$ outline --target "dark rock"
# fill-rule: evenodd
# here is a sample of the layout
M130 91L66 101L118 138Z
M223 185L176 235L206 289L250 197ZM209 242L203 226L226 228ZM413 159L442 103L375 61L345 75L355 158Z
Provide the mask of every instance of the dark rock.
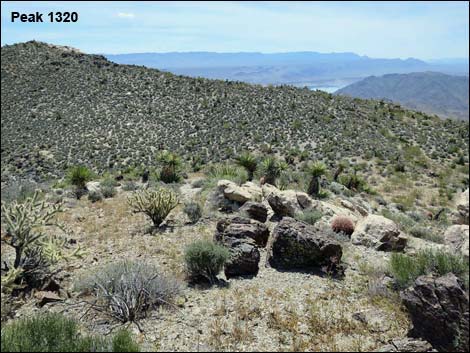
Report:
M404 304L409 311L413 325L413 327L409 334L412 337L416 337L425 339L431 343L436 349L446 351L468 351L469 339L469 298L460 281L454 274L450 273L446 275L438 278L431 276L422 276L416 279L414 285L403 291L400 295Z
M224 245L229 247L231 256L229 261L225 265L225 274L227 279L238 276L255 276L258 272L259 268L260 254L258 249L255 245L253 240L247 239L225 238Z
M325 235L316 227L289 217L284 217L274 230L268 251L268 264L274 268L283 269L324 269L334 272L342 257L342 247L337 241Z
M403 338L391 340L389 344L383 346L374 351L376 352L436 352L431 345L427 342L419 339L415 339L407 337Z
M266 206L260 203L252 201L247 201L239 210L240 212L244 212L251 218L258 221L263 223L266 222L268 215L268 210Z
M63 300L60 296L53 292L47 291L40 291L35 293L35 296L38 300L37 306L42 307L45 305L49 303L62 301Z
M217 224L217 231L215 235L215 241L223 241L224 238L249 239L253 239L257 246L265 247L269 237L269 231L266 225L257 221L246 218L237 217L220 220Z

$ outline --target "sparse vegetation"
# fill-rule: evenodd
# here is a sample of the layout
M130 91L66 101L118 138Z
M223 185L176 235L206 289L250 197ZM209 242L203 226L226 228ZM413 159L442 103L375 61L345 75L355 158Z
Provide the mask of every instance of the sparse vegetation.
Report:
M196 202L189 202L187 203L186 203L183 210L184 212L188 217L192 223L196 223L202 216L202 208L200 204Z
M415 279L422 275L433 273L440 275L444 275L451 272L462 279L468 289L469 277L468 262L460 255L450 253L443 250L422 250L413 256L397 253L393 253L390 259L390 265L389 270L395 279L397 284L401 289L412 284Z

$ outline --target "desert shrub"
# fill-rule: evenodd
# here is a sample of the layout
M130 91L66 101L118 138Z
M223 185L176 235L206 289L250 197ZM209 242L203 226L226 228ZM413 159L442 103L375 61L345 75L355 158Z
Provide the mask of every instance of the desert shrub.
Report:
M414 220L406 215L406 214L396 212L392 212L389 210L385 209L382 211L382 215L387 218L390 219L396 223L402 231L409 233L410 231L416 224Z
M148 312L155 309L159 306L171 303L172 299L178 294L181 288L179 283L160 274L158 268L144 262L121 261L109 264L102 268L97 270L93 275L84 278L75 283L74 289L78 291L83 291L91 293L95 295L98 301L91 306L98 310L104 311L114 318L121 322L134 322L147 316Z
M361 176L354 172L354 173L350 174L340 175L338 179L339 183L340 183L345 186L350 190L357 192L364 192L374 194L373 190L369 187L365 179Z
M355 227L355 226L353 222L349 217L343 216L336 216L332 221L331 226L332 230L337 233L343 233L349 236L353 234Z
M139 189L138 185L133 181L129 180L130 181L125 181L122 185L122 190L127 191L135 191Z
M159 175L160 180L166 183L173 183L177 182L181 180L181 174L182 162L180 157L176 154L166 150L161 152L157 156L157 160L161 166L160 177Z
M155 227L158 227L165 219L168 215L179 203L178 197L174 191L164 188L158 188L154 190L145 190L138 192L136 192L128 198L128 202L134 212L139 213L143 213L151 219Z
M122 330L110 338L87 336L80 334L79 327L75 321L67 318L60 314L50 313L33 316L30 318L24 318L9 322L1 329L1 351L4 352L140 352L139 345L133 341L132 337L128 331Z
M102 194L105 198L111 198L115 196L117 192L115 187L110 185L106 185L104 186L102 185L100 189Z
M97 191L93 191L88 193L88 200L89 200L93 203L100 201L103 199L103 194L101 192Z
M450 253L444 250L423 250L412 256L398 253L392 253L389 264L389 272L394 278L399 288L404 288L412 284L417 277L432 273L439 275L444 275L451 272L460 278L468 289L469 263L460 255Z
M441 236L433 232L432 229L416 225L412 227L409 231L409 233L413 236L418 238L428 240L437 243L443 243L445 239Z
M248 180L248 174L246 170L242 167L228 163L222 163L220 164L212 164L208 166L206 173L211 180L209 181L209 185L212 184L218 180L226 179L234 182L240 185Z
M187 203L186 203L183 210L184 212L188 217L192 223L196 223L202 216L202 208L200 204L196 202L189 202Z
M296 213L294 218L300 221L306 222L307 223L313 225L323 216L321 212L317 210L309 210L305 211Z
M256 171L257 167L257 161L256 157L249 152L244 152L235 158L237 164L242 167L245 168L248 174L248 179L252 181L254 173Z
M186 248L184 257L187 271L189 276L192 280L199 280L203 279L207 280L211 283L215 283L217 280L217 276L222 269L224 265L229 258L229 251L226 247L216 244L211 241L201 240L192 243Z

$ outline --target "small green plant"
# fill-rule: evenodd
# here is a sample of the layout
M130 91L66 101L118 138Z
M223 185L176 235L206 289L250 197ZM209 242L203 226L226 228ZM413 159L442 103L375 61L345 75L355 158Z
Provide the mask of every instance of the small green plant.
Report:
M468 289L469 263L462 256L450 253L443 250L423 250L412 256L399 253L392 253L389 264L389 271L395 279L399 288L404 288L412 284L416 278L422 275L433 273L440 275L444 275L451 272L460 278Z
M186 203L183 210L184 212L188 217L192 223L196 223L202 216L202 208L200 204L196 202L189 202L187 203Z
M234 182L238 184L242 184L248 180L248 173L245 168L233 164L227 163L223 163L219 164L212 164L208 166L206 173L209 179L210 179L206 186L212 186L219 180L226 179Z
M97 191L90 191L88 195L88 200L89 200L93 203L100 201L103 199L103 194L101 192Z
M287 169L287 164L280 161L276 158L272 156L267 156L269 157L264 158L261 163L259 169L259 174L266 184L276 185L276 181L279 176L283 170Z
M248 173L248 179L252 181L254 173L256 171L257 167L257 160L255 156L249 152L245 152L241 154L235 159L237 164L246 169Z
M68 181L78 189L85 189L86 187L86 183L92 179L92 173L87 167L83 166L76 166L69 169L67 176Z
M151 219L155 227L159 227L171 211L178 205L179 201L178 196L172 190L164 188L159 188L155 190L145 190L136 192L128 198L128 203L134 213L143 213Z
M49 313L12 321L4 326L1 331L1 351L4 352L139 352L140 348L128 331L122 330L109 338L81 335L78 324L73 320L67 318L60 314Z
M314 162L316 163L308 164L306 167L306 173L311 177L308 188L307 193L312 196L318 196L320 192L320 180L321 176L325 175L326 171L326 166L324 163L320 162Z
M230 255L229 250L225 247L206 240L200 240L192 243L186 248L184 257L187 271L191 280L198 280L203 279L207 280L212 284L217 281L217 276L223 268L224 264L228 261Z
M176 154L166 150L164 150L157 155L157 161L161 164L162 168L160 172L160 180L166 183L172 183L179 182L181 178L181 172L182 162L180 157Z
M313 225L319 220L320 220L323 215L320 211L316 210L306 210L308 211L300 212L296 213L294 218L300 221L306 222L307 223Z

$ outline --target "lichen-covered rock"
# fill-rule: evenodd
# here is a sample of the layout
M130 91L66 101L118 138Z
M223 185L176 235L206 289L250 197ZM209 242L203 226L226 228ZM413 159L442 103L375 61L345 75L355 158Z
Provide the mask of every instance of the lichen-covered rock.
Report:
M284 217L275 228L269 245L267 262L270 266L280 269L299 269L304 270L327 268L333 271L340 262L342 255L342 247L337 241L325 235L316 227L289 217Z
M354 245L362 245L383 251L403 251L407 243L407 237L402 235L396 223L391 220L379 215L370 215L360 220L356 225L355 230L351 238Z
M451 273L437 278L433 276L422 276L416 279L414 285L405 290L400 293L401 298L409 313L413 324L413 328L410 332L410 336L422 338L428 341L437 349L441 351L468 351L469 339L469 298L460 281L454 274Z
M445 243L454 251L461 252L463 256L467 259L469 258L469 225L452 225L445 231L444 236Z
M235 183L231 181L227 180L218 180L217 186L219 190L224 196L228 200L237 202L241 204L252 199L252 196L248 190L239 186Z
M247 201L239 210L240 212L245 213L249 217L253 219L263 223L266 222L268 215L268 210L266 206L261 203L251 201Z
M225 265L224 268L225 275L227 279L239 276L256 276L259 270L260 253L253 240L249 239L225 238L224 237L223 244L229 248L230 252L230 258Z
M221 219L217 224L215 238L216 241L221 241L225 238L248 239L253 239L257 246L265 247L269 237L269 231L266 225L260 222L251 219L240 217Z

